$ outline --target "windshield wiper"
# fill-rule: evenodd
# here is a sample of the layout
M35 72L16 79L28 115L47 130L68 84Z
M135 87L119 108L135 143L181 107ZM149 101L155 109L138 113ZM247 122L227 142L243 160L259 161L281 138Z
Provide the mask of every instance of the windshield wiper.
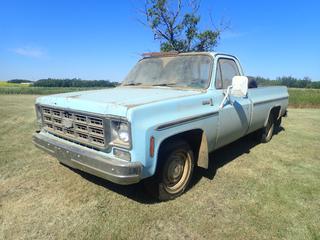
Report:
M175 86L178 84L174 83L164 83L160 84L154 84L151 86Z
M141 83L137 82L139 83L129 83L122 85L125 86L137 86L143 84Z

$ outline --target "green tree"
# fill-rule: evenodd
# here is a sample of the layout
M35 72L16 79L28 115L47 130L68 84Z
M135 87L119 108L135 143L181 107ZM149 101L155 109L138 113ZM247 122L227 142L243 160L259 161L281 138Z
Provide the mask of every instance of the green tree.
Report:
M200 2L199 0L192 0L187 3L180 0L146 0L144 10L142 11L146 19L146 25L150 27L154 34L154 38L161 41L160 48L162 52L175 51L181 52L200 51L212 51L217 45L222 29L214 28L201 31L199 28L200 17L198 13Z

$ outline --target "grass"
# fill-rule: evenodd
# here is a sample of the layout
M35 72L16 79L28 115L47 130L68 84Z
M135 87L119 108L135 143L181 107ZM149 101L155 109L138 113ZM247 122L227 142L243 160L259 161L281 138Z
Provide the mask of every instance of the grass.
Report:
M42 95L46 95L53 94L70 92L81 91L98 89L102 89L101 88L95 87L33 87L32 85L28 84L19 84L15 83L1 82L0 80L0 94L21 94Z
M291 88L293 89L289 89L289 93L290 97L289 101L291 106L294 107L301 108L305 107L314 108L320 108L320 89L297 89Z
M99 89L101 88L88 88L64 87L66 88L60 87L27 87L24 86L20 87L1 87L0 85L0 94L22 94L41 95L46 95L53 94L70 92L81 91L90 90Z
M140 184L126 187L116 185L81 172L72 170L62 165L55 159L34 147L31 142L31 136L36 127L34 109L35 95L0 95L0 239L221 239L320 239L320 148L320 109L289 109L289 117L283 120L284 130L279 132L268 144L257 144L247 137L228 146L211 155L211 165L208 171L196 170L192 186L188 192L174 201L159 203L145 195Z
M18 88L22 87L26 88L24 87L28 87L31 85L29 84L24 84L12 83L1 81L0 82L0 88L7 87L20 87Z

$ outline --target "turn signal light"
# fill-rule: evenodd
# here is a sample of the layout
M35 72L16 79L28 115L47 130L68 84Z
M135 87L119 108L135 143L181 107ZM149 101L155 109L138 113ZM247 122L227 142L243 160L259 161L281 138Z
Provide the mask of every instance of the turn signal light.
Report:
M154 157L154 139L153 135L150 139L150 152L149 150L150 154L150 157Z

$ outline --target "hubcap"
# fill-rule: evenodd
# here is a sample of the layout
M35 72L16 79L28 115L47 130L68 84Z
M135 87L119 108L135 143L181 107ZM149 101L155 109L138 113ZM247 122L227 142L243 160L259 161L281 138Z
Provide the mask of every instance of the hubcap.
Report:
M180 150L182 151L177 151L173 153L170 155L166 165L165 168L166 169L164 179L165 187L168 192L172 194L177 193L183 189L186 185L190 176L191 172L191 158L190 153Z
M180 159L175 159L169 164L168 171L168 179L169 179L171 183L176 183L181 177L183 172L184 166L184 162Z

